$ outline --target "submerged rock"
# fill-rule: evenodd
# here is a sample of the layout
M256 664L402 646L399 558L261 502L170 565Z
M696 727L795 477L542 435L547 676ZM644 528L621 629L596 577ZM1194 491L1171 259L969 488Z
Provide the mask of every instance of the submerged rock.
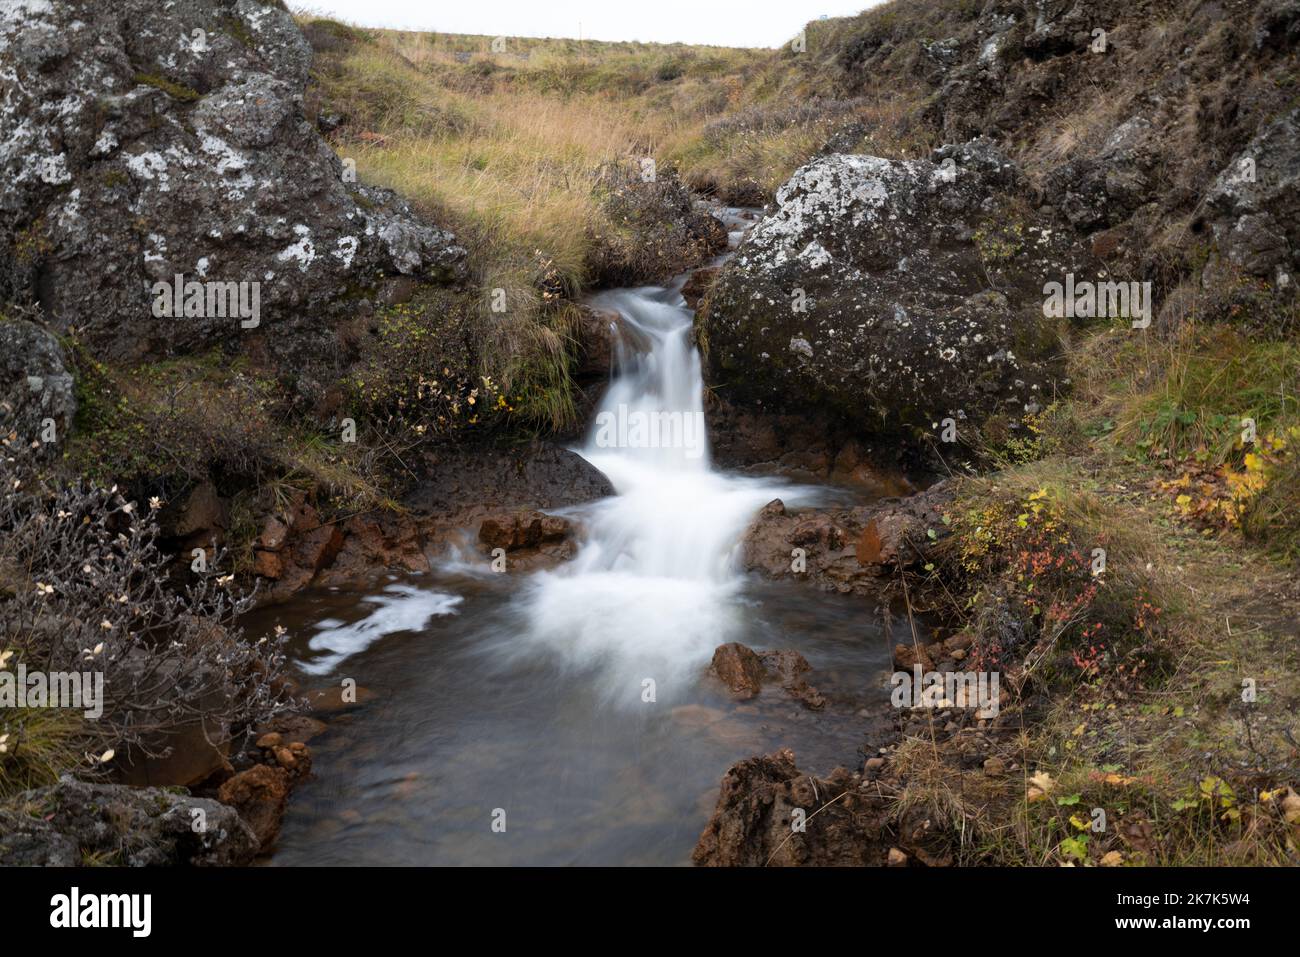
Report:
M1050 229L1007 197L1022 184L1018 169L986 142L937 150L932 162L836 154L820 157L799 170L778 192L776 211L753 229L711 291L698 324L713 379L738 400L783 411L829 411L865 433L930 431L948 417L961 429L998 413L1016 422L1027 410L1046 403L1061 379L1054 362L1057 340L1054 321L1044 319L1044 284L1073 272L1093 276L1089 255L1063 231Z
M764 683L771 681L779 682L790 696L812 710L822 710L827 700L801 676L812 668L802 654L789 650L780 650L757 652L738 642L729 642L715 649L709 671L730 689L736 698L745 700L759 693Z

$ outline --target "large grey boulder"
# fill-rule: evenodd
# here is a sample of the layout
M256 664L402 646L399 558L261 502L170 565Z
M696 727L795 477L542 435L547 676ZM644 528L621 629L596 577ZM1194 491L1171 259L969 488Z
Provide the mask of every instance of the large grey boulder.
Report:
M86 783L65 775L57 784L24 792L0 808L0 866L81 866L91 861L124 866L237 865L250 862L259 850L258 840L233 808L213 800L193 797L180 790Z
M302 98L312 51L284 5L256 0L12 0L0 6L0 178L0 299L38 303L58 330L75 329L101 358L117 359L195 349L228 341L260 327L270 349L301 348L304 339L328 349L327 320L345 313L384 277L410 276L444 282L461 274L465 252L449 233L422 221L389 191L363 188L302 115ZM245 316L155 316L153 286L179 275L192 282L258 283L258 326Z
M944 147L931 160L897 161L868 156L833 154L802 167L778 193L775 212L756 226L723 271L703 307L699 328L714 381L733 399L787 411L830 410L862 432L905 432L951 418L959 425L1003 413L1011 422L1047 403L1058 386L1056 322L1044 318L1044 285L1071 272L1096 279L1096 268L1067 230L1049 228L1007 197L1022 184L1016 168L987 143L976 141L961 147Z

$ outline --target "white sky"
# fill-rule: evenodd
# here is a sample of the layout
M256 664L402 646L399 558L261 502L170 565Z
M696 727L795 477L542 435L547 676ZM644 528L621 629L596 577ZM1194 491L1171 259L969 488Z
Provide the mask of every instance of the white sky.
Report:
M687 43L742 47L776 47L794 37L806 22L825 16L852 15L882 0L430 0L288 0L291 7L365 26L493 36L516 36Z

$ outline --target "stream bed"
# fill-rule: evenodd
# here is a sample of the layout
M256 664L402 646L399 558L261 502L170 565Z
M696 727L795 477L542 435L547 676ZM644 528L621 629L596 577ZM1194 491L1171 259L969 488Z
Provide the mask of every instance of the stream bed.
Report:
M684 277L666 286L605 291L592 304L618 312L616 367L579 453L609 478L616 495L565 511L583 530L576 556L554 570L498 574L480 554L446 554L425 577L389 577L368 590L312 592L250 616L246 626L255 635L279 625L289 630L291 658L305 687L327 687L351 679L374 695L361 708L334 718L313 744L315 774L293 794L272 864L348 864L685 864L715 804L722 775L735 761L789 746L809 772L858 766L887 715L889 644L869 603L795 583L760 580L739 571L738 544L759 508L778 496L790 507L827 501L844 492L713 469L706 436L700 356L690 340L693 315L680 294ZM715 647L735 640L757 650L797 650L813 667L806 680L827 699L823 710L810 711L773 683L749 700L737 700L707 669ZM743 217L734 210L727 219L733 245L742 237Z

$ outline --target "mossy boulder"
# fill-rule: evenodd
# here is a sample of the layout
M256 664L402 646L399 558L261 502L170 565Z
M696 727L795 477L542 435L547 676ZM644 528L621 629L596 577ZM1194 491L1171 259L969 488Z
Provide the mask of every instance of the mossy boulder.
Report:
M1054 229L1015 198L1024 186L1017 168L985 141L937 150L931 160L895 161L865 155L824 155L800 169L778 193L775 211L756 226L724 269L702 308L698 326L714 383L736 400L780 411L830 411L859 432L913 434L952 417L960 434L963 422L978 424L996 414L1018 420L1026 410L1045 405L1062 386L1056 321L1044 318L1044 285L1073 272L1095 278L1098 269L1066 230Z

